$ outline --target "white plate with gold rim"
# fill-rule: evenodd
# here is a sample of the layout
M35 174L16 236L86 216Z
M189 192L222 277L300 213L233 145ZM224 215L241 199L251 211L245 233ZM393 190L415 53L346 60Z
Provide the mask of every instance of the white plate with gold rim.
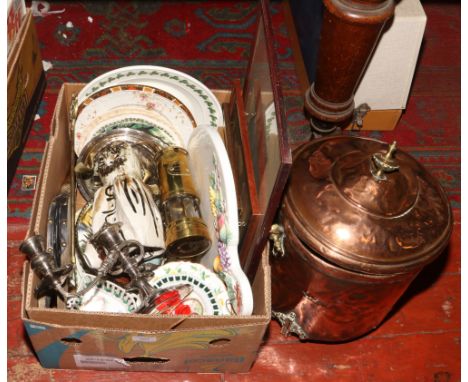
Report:
M104 88L115 85L128 84L141 84L155 87L165 91L171 94L177 98L188 107L195 119L197 125L206 124L214 128L224 126L224 120L221 106L215 95L203 84L193 77L185 73L166 67L146 65L134 65L120 68L104 73L87 84L78 94L77 99L79 104L92 94Z
M231 166L225 146L219 134L208 126L200 126L192 132L187 149L190 156L190 173L195 174L194 181L200 200L200 208L202 216L208 227L212 241L212 246L199 262L208 268L213 269L226 284L232 306L237 315L251 315L253 308L253 298L250 284L240 265L238 251L239 234L237 202L235 184Z
M75 142L75 149L76 153L80 153L85 145L96 136L118 128L130 128L146 132L159 140L162 146L184 146L184 138L175 126L170 122L166 116L154 111L141 108L129 107L123 106L104 113L91 120L84 128L81 132L81 136Z
M148 86L136 85L121 85L105 88L92 95L83 102L78 105L76 121L74 125L75 147L75 152L79 155L82 148L92 139L97 119L102 122L102 115L117 112L123 107L133 109L136 114L140 111L150 111L157 115L160 119L169 123L174 133L181 137L185 146L193 129L196 125L194 118L189 109L174 96L162 90Z

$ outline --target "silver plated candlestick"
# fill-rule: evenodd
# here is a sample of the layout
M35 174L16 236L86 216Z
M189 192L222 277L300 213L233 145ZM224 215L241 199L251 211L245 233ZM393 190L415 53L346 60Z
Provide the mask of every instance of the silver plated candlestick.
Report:
M138 313L148 313L154 309L154 299L162 292L150 285L141 269L139 265L144 255L144 249L142 245L136 241L130 240L125 240L121 230L121 223L115 223L113 224L104 224L100 230L91 238L91 242L97 250L104 250L108 259L114 264L118 263L124 272L129 276L131 280L127 290L137 292L141 299L141 304ZM140 251L136 256L132 256L130 253L135 247Z

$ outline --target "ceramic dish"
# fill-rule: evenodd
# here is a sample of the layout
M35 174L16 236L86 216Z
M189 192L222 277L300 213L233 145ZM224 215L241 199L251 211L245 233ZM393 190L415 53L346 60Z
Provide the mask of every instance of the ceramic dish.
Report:
M167 92L177 98L188 107L195 119L197 125L206 124L214 128L224 126L224 122L221 105L214 94L204 85L201 82L189 75L173 69L158 66L141 65L124 67L103 74L86 85L79 93L77 97L78 104L82 103L84 100L92 94L110 86L126 84L139 84L152 86Z
M192 130L196 125L195 121L189 109L173 95L159 89L147 86L135 85L122 85L106 88L92 95L78 106L76 120L74 125L75 147L76 155L80 154L80 149L88 143L95 134L95 129L99 129L100 125L96 126L95 120L105 114L116 112L123 107L133 109L136 114L141 110L145 110L152 111L158 118L154 121L157 126L157 119L166 121L168 125L164 126L171 129L172 133L179 136L185 145Z
M87 292L80 299L76 300L73 308L83 311L98 312L123 313L135 313L141 303L139 297L135 294L125 291L125 289L110 281L103 281ZM87 275L85 279L91 282L95 277L91 275Z
M223 142L219 134L208 126L200 126L192 132L188 145L191 173L200 175L193 178L200 198L200 206L202 217L207 224L212 240L212 245L210 249L203 257L200 262L208 268L214 270L220 278L224 280L228 289L230 300L236 314L243 315L251 315L253 307L253 300L251 286L239 263L238 248L239 235L237 203L233 174L227 152Z
M82 132L82 137L75 142L75 152L78 154L88 142L96 136L120 128L129 128L148 133L160 141L161 146L184 146L184 141L182 136L172 122L167 119L167 117L155 111L146 109L122 106L101 114L93 119L87 124Z
M209 315L231 315L231 309L228 293L224 284L217 276L217 275L202 265L201 264L181 261L167 263L161 266L154 271L154 276L148 281L152 286L158 289L165 288L174 288L183 285L192 287L191 293L182 300L179 309L183 308L184 314Z

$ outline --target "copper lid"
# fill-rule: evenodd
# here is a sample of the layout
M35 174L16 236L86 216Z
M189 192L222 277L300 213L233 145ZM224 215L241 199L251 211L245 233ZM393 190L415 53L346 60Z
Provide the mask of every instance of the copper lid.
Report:
M446 195L439 184L413 157L392 145L372 139L343 136L335 136L316 140L302 146L294 152L290 181L285 199L284 214L291 222L296 235L312 250L332 262L345 268L373 274L384 274L408 271L429 262L439 255L448 242L452 227L452 214Z

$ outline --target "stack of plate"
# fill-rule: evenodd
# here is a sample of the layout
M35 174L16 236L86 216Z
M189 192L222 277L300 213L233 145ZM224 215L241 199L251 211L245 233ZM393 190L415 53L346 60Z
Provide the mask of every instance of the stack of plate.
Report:
M155 66L132 66L121 68L105 73L89 83L77 95L78 115L75 125L75 151L78 156L81 150L88 141L98 134L123 125L133 128L147 131L165 143L186 147L191 132L194 127L202 125L207 125L216 129L224 124L222 109L215 95L204 85L194 78L184 73L172 69Z
M218 128L224 126L221 106L213 93L199 81L188 75L172 69L155 66L132 66L122 68L103 74L85 86L77 95L76 116L74 127L74 149L80 163L88 172L93 170L92 160L101 141L120 140L131 143L138 151L138 155L151 166L150 152L166 146L184 147L189 153L190 167L199 196L201 213L210 233L212 244L210 249L198 263L175 261L162 265L161 257L148 256L148 260L158 266L149 281L156 288L173 288L170 300L176 304L170 312L175 314L223 315L234 314L250 315L253 308L252 289L240 266L237 249L239 237L236 195L232 170L223 141L218 133ZM85 272L85 268L94 267L102 261L95 254L85 253L86 245L92 235L90 209L95 191L100 187L96 174L82 176L77 172L78 189L89 204L78 215L76 227L76 248L83 265L77 267L77 277L84 286L91 276ZM137 303L128 304L129 295L107 281L98 290L88 294L82 301L81 310L92 310L99 306L106 311L132 311ZM182 300L173 296L183 286L190 286L190 296L184 295ZM102 300L108 295L109 304L93 302L93 293ZM149 188L155 186L156 179L145 179Z

